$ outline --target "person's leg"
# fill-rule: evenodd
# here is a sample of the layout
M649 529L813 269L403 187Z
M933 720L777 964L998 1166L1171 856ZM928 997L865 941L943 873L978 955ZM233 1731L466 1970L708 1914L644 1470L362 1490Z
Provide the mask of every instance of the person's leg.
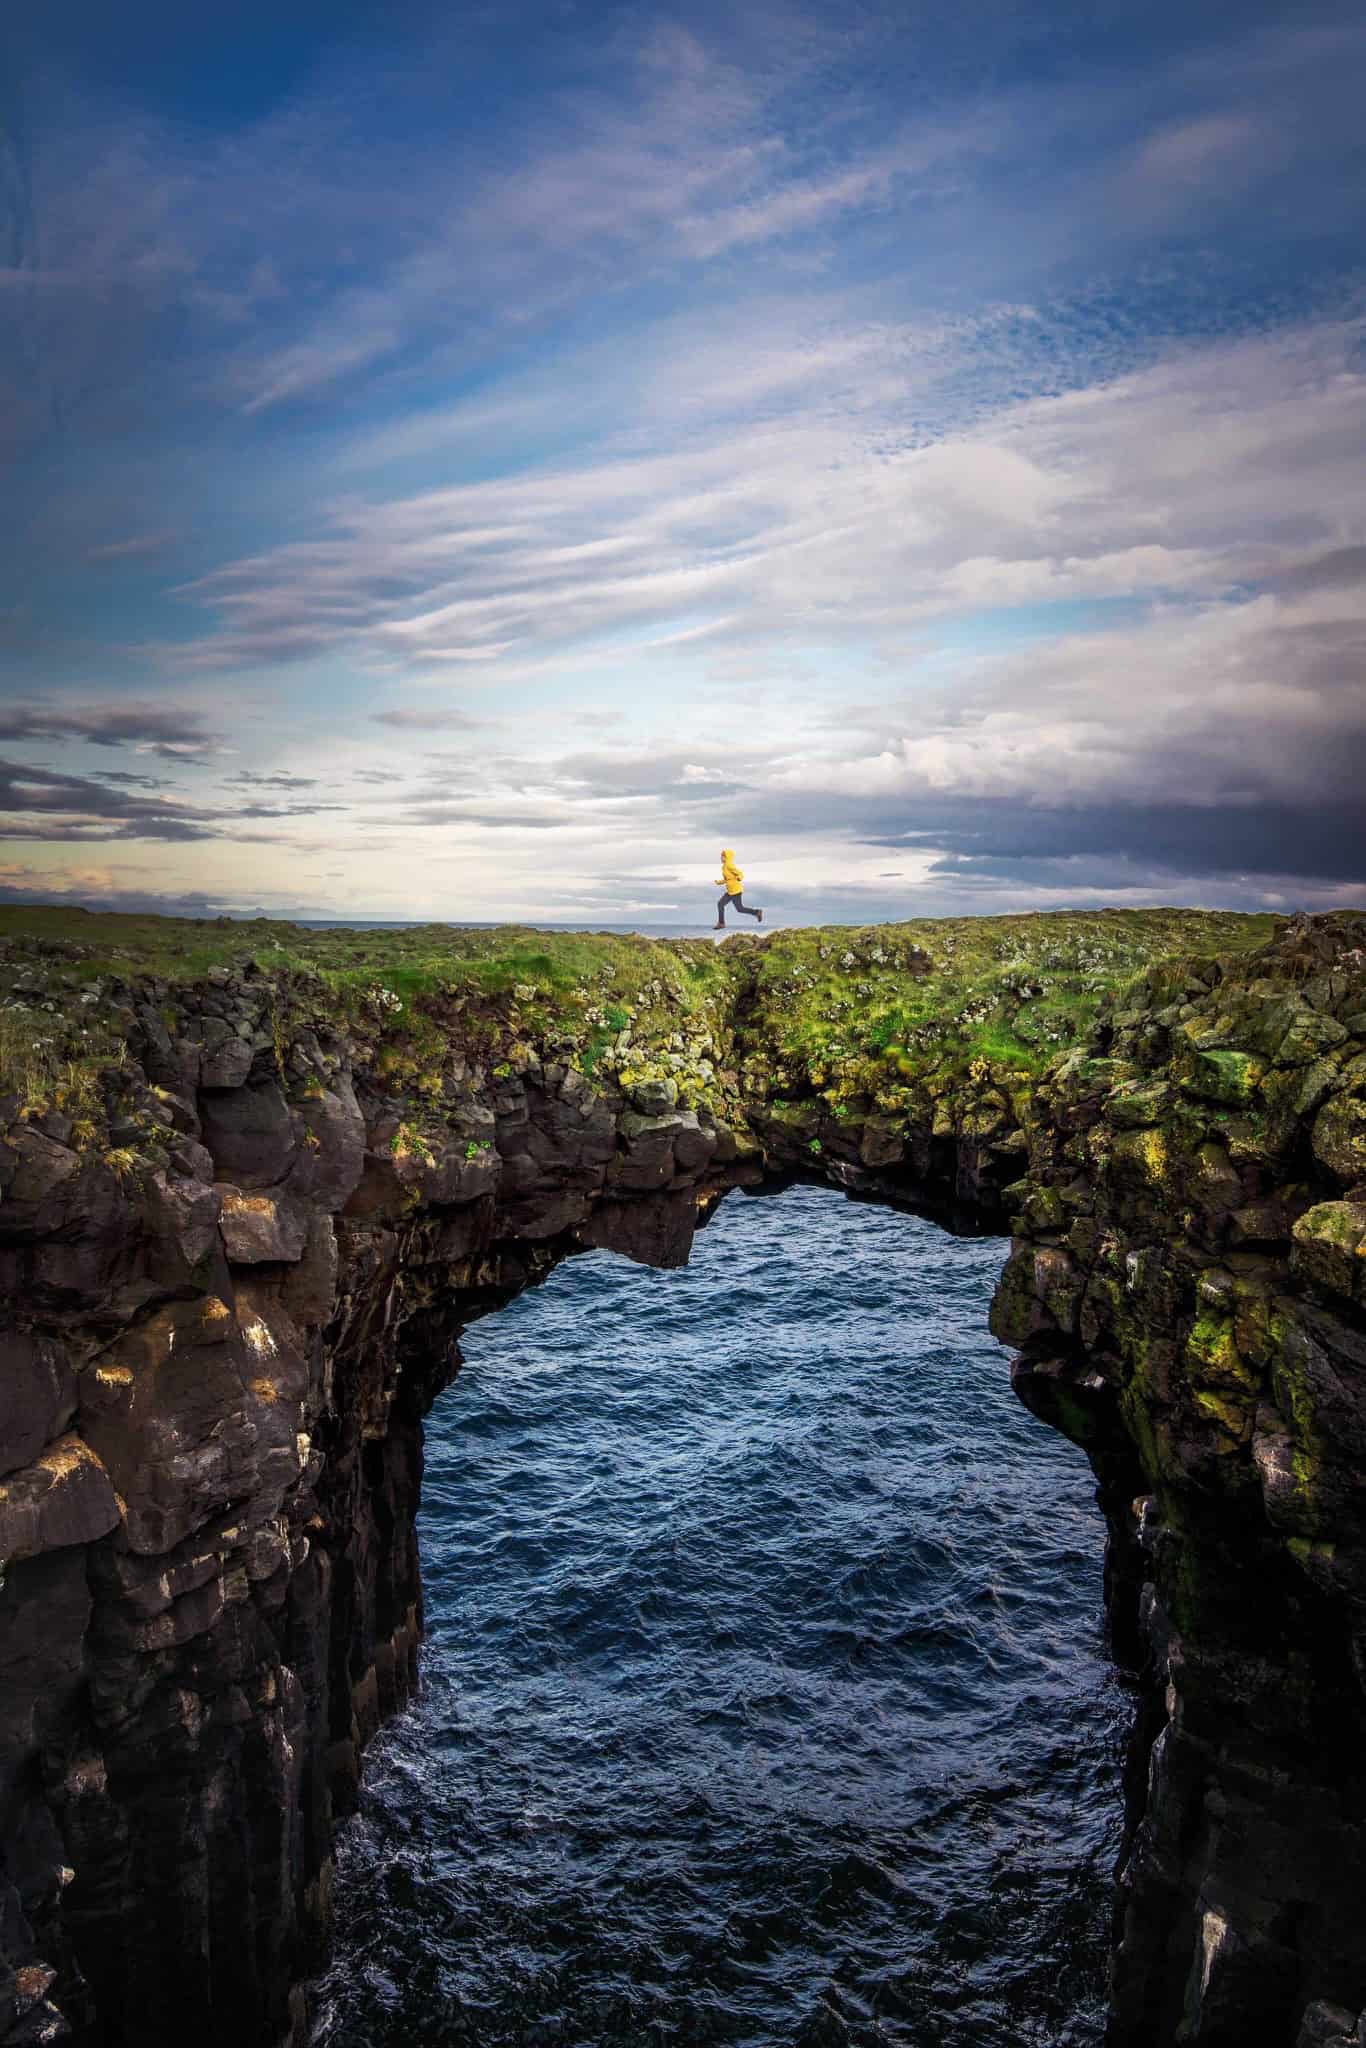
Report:
M762 920L762 910L749 908L744 905L740 894L736 894L733 900L735 908L743 914Z
M720 929L725 927L725 912L727 904L731 900L728 894L723 893L717 903L717 922L715 928Z

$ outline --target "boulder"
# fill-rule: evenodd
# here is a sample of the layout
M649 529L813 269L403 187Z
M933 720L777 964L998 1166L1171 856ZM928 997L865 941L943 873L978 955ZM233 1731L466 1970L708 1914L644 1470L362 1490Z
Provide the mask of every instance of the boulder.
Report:
M0 1557L11 1563L99 1539L118 1525L119 1507L109 1476L100 1460L80 1436L70 1433L58 1439L32 1464L0 1480Z
M1361 1300L1366 1289L1366 1201L1332 1201L1314 1205L1298 1221L1293 1228L1292 1270L1314 1285L1349 1300Z
M1330 1098L1319 1111L1314 1121L1312 1142L1315 1155L1330 1172L1349 1185L1366 1181L1366 1096L1360 1093L1343 1093Z
M211 1049L206 1049L202 1057L199 1078L201 1087L218 1090L235 1090L245 1085L251 1070L254 1055L250 1043L232 1034Z
M674 1143L684 1124L680 1115L648 1116L630 1110L618 1120L618 1130L624 1150L613 1159L609 1172L609 1181L623 1190L646 1191L666 1185L674 1176Z
M284 1280L281 1298L288 1313L303 1328L322 1326L332 1315L336 1305L338 1270L338 1254L335 1225L330 1215L314 1210L308 1213L307 1237L299 1261L291 1266Z
M19 1124L4 1136L4 1155L0 1160L5 1198L6 1222L12 1223L30 1211L33 1226L42 1231L60 1199L64 1185L79 1173L81 1162L74 1151L27 1124Z
M218 1249L219 1215L222 1199L221 1191L201 1179L158 1171L148 1176L144 1186L147 1222L159 1254L157 1262L160 1274L178 1282L196 1280L208 1286L214 1279L211 1262Z
M221 1235L230 1264L295 1262L302 1257L309 1231L309 1211L288 1193L245 1192L235 1186L221 1188Z
M213 1158L216 1178L246 1189L266 1188L281 1181L294 1163L298 1150L296 1121L277 1082L271 1080L227 1090L206 1090L200 1097L203 1143Z
M339 1076L330 1088L301 1098L293 1106L303 1126L302 1140L290 1174L290 1190L305 1200L334 1214L342 1210L359 1184L363 1172L366 1143L365 1123L348 1076Z
M659 1116L674 1109L678 1102L678 1084L670 1079L655 1079L641 1082L632 1087L629 1092L634 1109L647 1117Z

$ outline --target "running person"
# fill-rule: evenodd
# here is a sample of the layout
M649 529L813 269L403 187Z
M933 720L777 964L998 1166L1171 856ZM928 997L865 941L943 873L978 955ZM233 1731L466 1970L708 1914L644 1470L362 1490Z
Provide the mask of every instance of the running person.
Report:
M718 902L716 930L725 928L725 913L728 905L762 923L764 910L758 908L750 909L743 904L741 894L743 873L735 863L733 851L725 848L721 855L723 875L716 883L725 891Z

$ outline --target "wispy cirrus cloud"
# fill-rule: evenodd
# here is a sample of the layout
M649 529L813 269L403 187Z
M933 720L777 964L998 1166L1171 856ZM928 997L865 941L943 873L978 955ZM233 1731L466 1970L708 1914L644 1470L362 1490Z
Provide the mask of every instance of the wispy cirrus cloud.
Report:
M214 897L230 840L236 888L278 905L283 865L341 905L448 908L438 882L501 910L639 903L676 915L679 875L714 871L713 840L745 838L792 906L858 909L1157 892L1314 893L1359 886L1366 334L1361 321L1359 137L1366 31L1340 0L1313 0L1293 21L1135 5L1069 24L986 0L914 25L887 9L637 12L572 25L490 11L452 31L391 25L383 53L338 45L285 83L237 81L247 112L188 118L129 92L48 86L24 149L1 141L0 434L27 462L0 599L0 737L15 755L1 829L13 837L179 841L177 885ZM100 768L110 748L153 755L154 776ZM237 764L205 798L205 763Z
M409 497L339 505L328 535L227 564L183 593L219 616L204 643L181 642L174 658L213 665L347 647L384 669L506 675L588 645L655 646L709 630L781 654L798 634L817 641L832 634L887 655L952 611L1123 602L1209 602L1288 573L1331 532L1345 537L1361 519L1356 457L1366 435L1366 377L1355 367L1366 329L1352 322L1176 354L1155 368L1072 393L1027 401L958 436L923 444L892 404L870 408L857 434L822 414L693 439L681 450L537 470ZM398 710L381 714L396 726L439 714Z

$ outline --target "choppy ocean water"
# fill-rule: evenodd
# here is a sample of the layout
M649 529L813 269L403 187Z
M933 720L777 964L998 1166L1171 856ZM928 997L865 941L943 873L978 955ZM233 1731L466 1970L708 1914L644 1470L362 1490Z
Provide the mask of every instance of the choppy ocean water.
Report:
M591 1253L468 1333L465 1370L430 1418L423 1530L428 1629L422 1696L370 1751L363 1808L340 1845L337 1955L319 1991L317 2048L644 2048L673 2043L775 2048L894 2043L913 2048L1078 2048L1101 2041L1108 1883L1119 1827L1119 1755L1128 1709L1100 1633L1102 1529L1085 1460L1016 1403L985 1315L1005 1247L811 1188L723 1203L684 1273L660 1274Z

